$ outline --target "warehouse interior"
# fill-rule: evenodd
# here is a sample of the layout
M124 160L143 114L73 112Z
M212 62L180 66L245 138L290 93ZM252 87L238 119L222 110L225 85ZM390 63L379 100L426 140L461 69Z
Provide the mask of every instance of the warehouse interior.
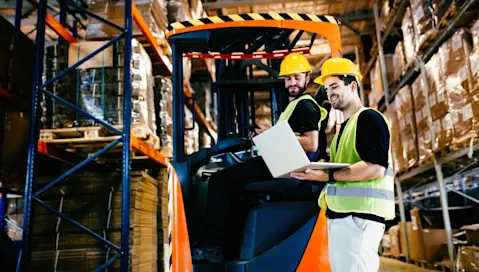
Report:
M311 79L319 77L323 63L335 55L327 38L301 29L265 27L255 31L215 30L218 53L175 46L174 37L184 29L199 27L207 22L228 21L247 23L267 16L287 21L321 21L338 25L342 56L354 62L363 76L359 92L363 104L384 113L390 123L395 189L396 217L386 222L386 230L378 250L381 260L380 271L479 271L479 0L215 0L26 0L0 0L0 271L115 271L194 271L252 271L321 271L284 268L280 263L255 266L254 260L289 242L300 227L261 230L263 235L279 235L273 241L254 236L250 252L241 247L236 261L253 262L252 268L215 268L206 264L192 264L189 254L178 252L194 246L201 223L209 177L217 170L246 159L253 155L247 127L256 124L261 127L275 124L286 105L283 78L278 73L283 51L304 53L312 68ZM317 199L319 192L313 190L304 201L308 211L277 220L277 225L296 220L306 227L318 217ZM331 108L325 131L328 147L344 119L340 112ZM248 203L247 208L267 202L287 206L291 203L268 192L254 193L254 204ZM311 80L305 92L318 99L322 89ZM200 44L199 34L184 43ZM247 59L257 51L264 57Z

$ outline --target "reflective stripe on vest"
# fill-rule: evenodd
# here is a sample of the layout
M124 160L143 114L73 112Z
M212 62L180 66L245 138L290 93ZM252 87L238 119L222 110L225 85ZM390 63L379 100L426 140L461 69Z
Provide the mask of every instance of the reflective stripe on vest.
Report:
M329 184L322 190L318 203L323 210L327 208L339 213L343 212L345 213L352 212L373 214L378 216L383 217L387 220L395 218L394 187L394 175L392 167L388 167L385 171L383 177L371 180L359 180L355 182L337 182ZM369 108L363 108L351 116L343 131L341 137L338 142L338 134L336 134L330 147L331 155L331 162L353 164L362 160L356 150L356 141L357 121L360 113ZM391 165L391 149L390 147L388 157L389 165ZM389 121L380 113L384 119L389 128Z
M301 100L305 100L306 99L312 101L316 105L317 105L320 110L320 119L318 122L318 131L320 130L321 126L321 121L323 121L326 117L327 113L326 109L325 109L318 105L318 104L310 95L306 94L305 94L291 101L286 108L281 114L277 122L278 123L282 121L288 121L291 116L293 113L297 105ZM294 132L297 136L299 133Z
M375 198L394 201L394 192L382 189L373 188L359 187L344 187L329 186L327 189L327 195L330 196L356 197L362 197Z

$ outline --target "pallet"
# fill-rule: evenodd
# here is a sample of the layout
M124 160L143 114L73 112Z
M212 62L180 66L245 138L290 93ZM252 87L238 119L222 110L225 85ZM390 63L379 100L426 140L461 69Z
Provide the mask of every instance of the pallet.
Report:
M89 127L66 128L54 129L44 129L40 131L40 140L48 144L65 144L77 148L88 148L102 146L120 138L121 136L101 126L93 126ZM160 140L158 136L149 133L148 127L145 125L141 125L131 124L131 135L146 141L148 144L156 149L160 149ZM121 131L124 127L120 125L112 126Z

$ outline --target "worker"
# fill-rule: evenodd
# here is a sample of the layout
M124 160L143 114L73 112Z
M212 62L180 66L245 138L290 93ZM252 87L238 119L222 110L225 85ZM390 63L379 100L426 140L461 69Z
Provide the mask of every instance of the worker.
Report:
M326 88L328 98L333 108L342 111L345 121L331 143L330 150L331 162L352 164L348 167L337 171L307 170L300 173L292 173L291 176L298 179L328 182L321 193L318 201L321 208L326 210L328 225L328 249L330 265L333 272L362 271L366 272L379 271L379 261L378 248L385 229L385 220L393 219L395 215L394 192L394 185L391 164L390 137L390 130L388 121L380 112L363 106L358 94L359 88L362 77L354 63L347 59L341 58L332 58L323 63L321 75L315 81Z
M223 251L225 243L232 244L225 241L225 226L235 226L240 225L241 219L239 208L232 205L246 184L254 182L266 181L274 179L261 157L256 157L219 171L210 177L209 182L204 231L198 247L192 250L192 256L194 260L206 260L217 263L223 261L224 257ZM311 68L306 57L298 53L291 53L281 62L279 75L285 77L285 87L288 91L289 101L288 105L277 121L287 121L296 134L297 138L305 152L316 152L318 148L320 122L326 117L327 113L325 109L319 106L311 96L305 93L310 79ZM254 136L263 132L269 128L263 127L255 130Z

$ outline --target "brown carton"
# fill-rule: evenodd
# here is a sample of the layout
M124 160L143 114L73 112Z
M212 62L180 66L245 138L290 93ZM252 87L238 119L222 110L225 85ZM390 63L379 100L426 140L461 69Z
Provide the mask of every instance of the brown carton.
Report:
M392 226L389 230L390 240L390 251L392 256L396 257L400 257L401 255L400 239L399 234L400 234L399 227L398 225L394 225L396 226Z
M459 249L457 261L457 271L472 272L479 272L479 247L473 246L468 246L466 247L462 247Z
M466 232L467 241L472 244L477 245L479 245L479 224L475 224L473 225L467 225L462 227L461 230L465 230Z

